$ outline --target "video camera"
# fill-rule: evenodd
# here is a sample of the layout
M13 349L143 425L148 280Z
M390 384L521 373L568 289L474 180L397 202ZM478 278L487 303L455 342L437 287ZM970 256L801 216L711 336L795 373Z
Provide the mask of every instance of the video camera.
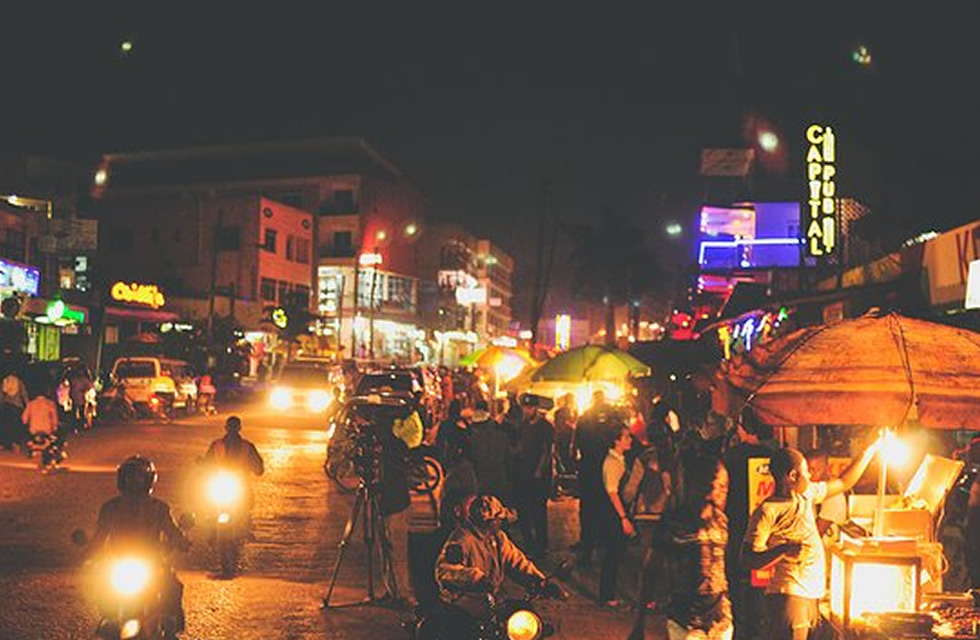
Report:
M407 418L413 411L412 406L403 399L373 395L352 398L346 404L341 422L345 437L350 445L350 456L358 477L368 485L374 485L381 482L381 461L386 443L390 442L395 421Z

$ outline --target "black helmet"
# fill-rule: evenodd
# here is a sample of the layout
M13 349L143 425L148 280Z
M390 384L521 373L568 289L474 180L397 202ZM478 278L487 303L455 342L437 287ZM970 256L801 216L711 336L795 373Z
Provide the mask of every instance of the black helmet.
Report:
M134 455L123 461L117 468L117 487L120 492L127 495L149 495L154 487L158 476L155 466L151 460L142 456Z
M225 428L226 432L230 433L234 433L239 434L242 428L242 424L241 419L237 416L230 416L225 423Z

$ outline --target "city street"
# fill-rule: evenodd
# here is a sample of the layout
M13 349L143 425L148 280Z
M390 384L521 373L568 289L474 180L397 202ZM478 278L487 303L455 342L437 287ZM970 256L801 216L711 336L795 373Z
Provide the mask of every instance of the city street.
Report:
M187 613L187 638L213 639L228 638L410 638L400 625L411 613L377 606L324 611L319 608L352 499L338 493L321 472L326 436L312 418L244 410L244 435L256 443L266 462L266 474L255 484L254 541L245 545L242 574L230 581L216 577L217 560L206 541L206 528L201 522L191 533L193 549L178 561ZM66 471L43 477L25 458L6 452L0 454L0 594L0 636L7 640L46 638L89 638L97 620L91 594L83 591L82 550L72 544L69 534L78 527L92 533L100 504L115 494L114 466L128 455L139 452L154 459L161 475L155 494L170 503L175 513L194 510L196 458L204 453L210 440L221 435L224 416L180 420L170 425L149 424L105 425L71 439ZM566 602L542 602L539 609L558 626L557 638L627 638L633 617L629 612L602 610L588 598L595 585L595 575L569 582L570 599ZM333 601L355 601L364 595L365 556L359 539L349 547ZM551 518L555 549L563 549L574 540L574 501L552 503ZM660 638L661 621L648 621L646 638Z

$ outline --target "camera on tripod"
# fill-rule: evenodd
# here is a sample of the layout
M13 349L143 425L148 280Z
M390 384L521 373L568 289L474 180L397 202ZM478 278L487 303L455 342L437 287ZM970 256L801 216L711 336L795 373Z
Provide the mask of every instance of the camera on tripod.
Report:
M367 485L373 487L383 480L382 461L385 451L385 441L392 437L392 429L395 421L403 419L411 413L412 407L400 399L375 396L352 399L350 403L346 427L346 436L351 444L349 455L358 478Z

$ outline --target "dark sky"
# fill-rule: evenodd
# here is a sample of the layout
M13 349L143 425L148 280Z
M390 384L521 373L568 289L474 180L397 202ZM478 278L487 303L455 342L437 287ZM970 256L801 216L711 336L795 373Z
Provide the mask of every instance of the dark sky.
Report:
M651 2L643 12L623 12L604 2L570 9L571 3L454 3L423 13L419 3L358 4L359 9L280 3L270 11L251 10L244 4L131 2L95 9L91 3L70 3L71 9L21 2L29 9L2 9L0 149L74 155L116 150L309 135L354 134L365 136L405 170L428 196L434 217L459 220L515 249L532 233L546 179L558 218L583 221L607 204L630 216L655 237L668 219L691 223L699 201L698 157L701 146L739 144L746 113L770 120L795 154L796 132L806 119L817 117L837 123L842 136L871 153L884 167L883 205L907 226L944 228L976 217L980 101L975 12L966 4L921 3L904 10L895 3L698 3L692 10L666 10ZM871 49L875 65L868 70L851 63L850 52L860 42ZM129 38L135 45L129 56L120 55L119 44Z

